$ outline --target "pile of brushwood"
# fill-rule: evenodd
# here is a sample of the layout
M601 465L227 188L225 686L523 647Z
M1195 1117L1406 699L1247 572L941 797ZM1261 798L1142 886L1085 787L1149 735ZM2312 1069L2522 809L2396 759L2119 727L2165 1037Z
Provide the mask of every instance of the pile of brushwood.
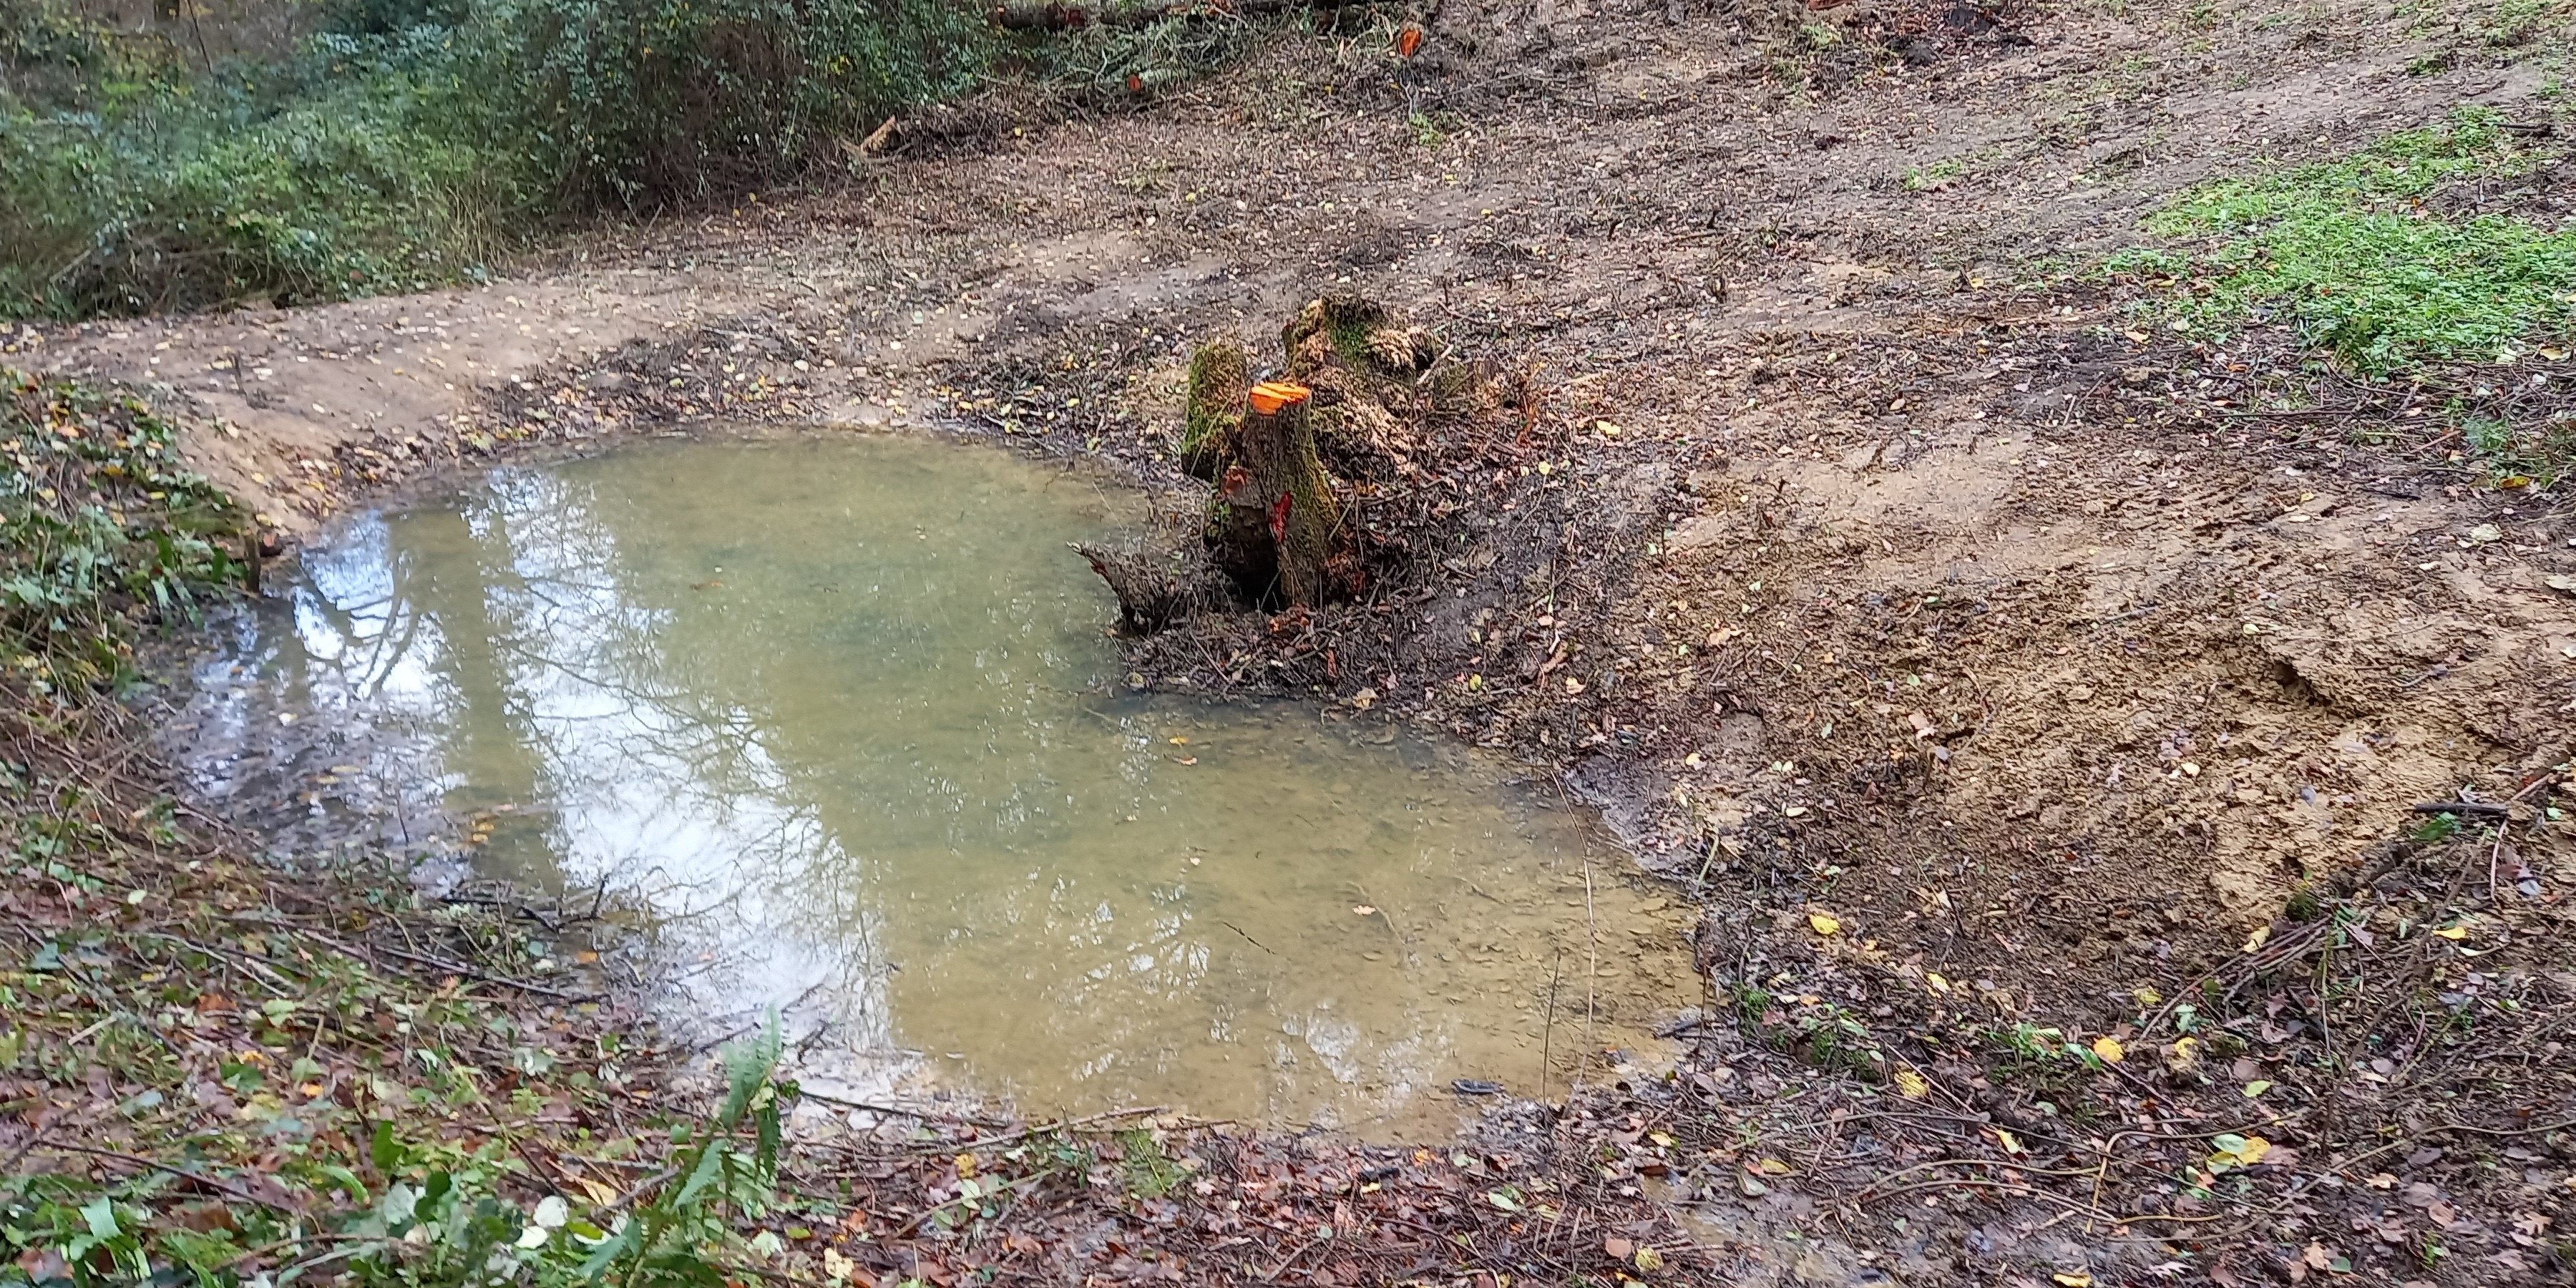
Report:
M1161 532L1123 548L1083 547L1083 553L1120 599L1124 629L1143 637L1193 616L1249 610L1303 612L1368 600L1390 584L1405 584L1425 550L1424 538L1486 488L1515 482L1536 418L1526 380L1503 380L1492 363L1457 360L1427 332L1372 300L1332 294L1309 303L1282 331L1283 361L1274 379L1254 381L1251 355L1231 341L1209 344L1193 356L1178 448L1181 468L1213 489L1194 533Z

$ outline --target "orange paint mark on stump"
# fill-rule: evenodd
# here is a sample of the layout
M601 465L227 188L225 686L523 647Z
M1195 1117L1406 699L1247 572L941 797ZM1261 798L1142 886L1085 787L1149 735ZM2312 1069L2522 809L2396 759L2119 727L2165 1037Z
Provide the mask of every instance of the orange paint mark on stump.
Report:
M1312 392L1305 386L1290 382L1276 381L1259 383L1251 388L1249 397L1251 409L1258 414L1274 415L1286 407L1307 401Z

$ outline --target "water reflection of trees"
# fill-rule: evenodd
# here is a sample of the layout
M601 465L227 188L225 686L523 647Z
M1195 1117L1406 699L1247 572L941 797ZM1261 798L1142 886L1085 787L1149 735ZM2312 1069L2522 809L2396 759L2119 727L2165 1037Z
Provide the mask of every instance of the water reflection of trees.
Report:
M1104 1086L1180 1089L1248 1111L1316 1108L1331 1078L1426 1083L1497 1070L1459 1067L1464 1015L1439 995L1496 983L1421 959L1421 924L1396 937L1391 962L1362 967L1361 954L1390 947L1383 924L1351 915L1353 904L1435 908L1476 837L1410 821L1431 792L1391 756L1354 764L1347 753L1236 725L1237 751L1180 771L1166 715L1068 692L1112 654L1085 635L1087 583L1050 560L1071 531L1007 480L961 502L946 473L904 487L874 476L903 462L845 458L829 469L785 469L753 452L698 455L686 479L595 464L498 474L456 506L395 516L311 623L349 688L434 694L444 769L471 784L458 801L542 804L540 849L569 881L639 883L738 963L705 978L731 1005L814 995L862 1046L908 1037L1026 1072L1036 1090L1067 1093L1085 1068ZM1459 890L1463 920L1490 919L1499 940L1563 915L1532 904L1491 916ZM1207 1060L1210 1040L1238 1044L1230 1069ZM1507 987L1543 986L1545 970L1524 967ZM1191 869L1191 848L1221 862Z

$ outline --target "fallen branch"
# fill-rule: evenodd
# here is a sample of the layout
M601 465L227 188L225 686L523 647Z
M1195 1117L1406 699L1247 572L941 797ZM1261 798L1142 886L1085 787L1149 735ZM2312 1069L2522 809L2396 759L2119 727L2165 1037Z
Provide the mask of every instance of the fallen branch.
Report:
M2451 814L2487 817L2509 817L2510 805L2497 803L2454 801L2416 803L2410 808L2417 814Z
M263 1199L235 1185L189 1169L132 1154L38 1137L33 1142L33 1147L118 1161L159 1171L191 1181L244 1202L282 1213L293 1214L293 1209L267 1199Z

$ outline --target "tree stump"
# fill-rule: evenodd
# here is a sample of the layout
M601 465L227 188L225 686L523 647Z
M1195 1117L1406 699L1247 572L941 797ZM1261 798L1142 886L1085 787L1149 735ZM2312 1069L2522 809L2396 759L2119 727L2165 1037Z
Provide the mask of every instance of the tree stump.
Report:
M1220 477L1223 451L1242 420L1250 386L1249 359L1242 347L1228 340L1202 346L1193 356L1189 368L1186 405L1178 455L1181 469L1188 475L1213 484Z
M1312 394L1302 385L1274 382L1252 386L1248 403L1221 455L1224 465L1206 535L1217 564L1252 603L1307 607L1322 603L1329 583L1326 564L1342 534L1339 507L1317 452L1310 416Z

